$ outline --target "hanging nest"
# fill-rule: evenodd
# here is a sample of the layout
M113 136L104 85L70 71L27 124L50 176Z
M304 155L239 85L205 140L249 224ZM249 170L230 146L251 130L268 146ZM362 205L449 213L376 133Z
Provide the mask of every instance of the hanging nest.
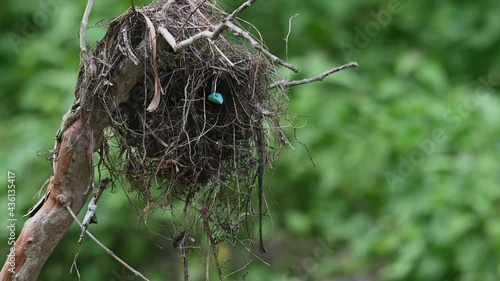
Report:
M198 227L203 229L215 244L222 240L234 242L243 224L250 229L248 235L252 237L251 222L253 217L262 218L264 211L257 212L257 203L262 208L262 178L265 165L272 164L280 145L278 141L274 150L269 147L269 133L272 129L282 139L279 121L284 114L286 99L282 90L269 91L268 86L275 79L280 79L276 68L269 58L251 46L247 41L227 32L215 40L202 39L176 53L159 34L156 28L165 26L178 42L206 30L212 30L228 16L209 1L178 0L157 2L145 7L130 10L110 22L107 34L96 46L92 58L92 65L86 65L80 76L79 87L100 89L84 103L84 111L89 112L102 108L111 125L102 149L103 161L111 175L126 180L145 202L145 213L157 207L174 208L175 202L183 201L185 213L194 209L203 223L199 226L187 225L182 226L192 232ZM141 76L131 90L126 101L118 103L106 94L106 88L115 87L109 78L125 59L145 62ZM106 143L114 144L118 155L112 158L107 151ZM224 102L215 103L208 96L219 92ZM144 43L148 46L142 54L136 52Z

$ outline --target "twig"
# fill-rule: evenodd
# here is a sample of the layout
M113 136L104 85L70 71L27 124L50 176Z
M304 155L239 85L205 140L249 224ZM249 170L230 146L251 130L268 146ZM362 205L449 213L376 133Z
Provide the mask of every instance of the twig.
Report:
M226 25L227 25L229 29L233 30L237 35L242 37L246 39L251 43L254 48L261 52L273 61L285 67L286 67L296 73L300 70L296 67L282 60L270 52L254 39L253 39L249 33L243 30L239 27L230 22L227 22Z
M345 69L354 67L358 67L358 64L355 62L350 62L350 63L334 68L323 73L315 77L300 80L290 81L282 81L275 83L272 84L268 86L268 89L272 89L278 87L288 87L300 85L318 81L321 81L328 76L336 72L338 72Z
M173 244L174 248L180 247L179 248L181 253L180 253L182 258L183 264L184 281L189 281L188 258L188 254L190 246L190 243L195 241L194 240L193 238L187 231L183 231L178 237L178 241L174 240Z
M288 32L285 38L285 55L287 61L288 59L288 49L289 37L291 33L292 29L292 23L293 19L299 15L300 14L297 14L289 18L289 25Z
M198 33L194 35L189 38L177 43L174 36L165 28L161 27L157 27L160 33L166 40L175 52L189 46L202 39L206 38L214 40L218 38L221 33L227 29L226 23L231 21L244 9L250 6L250 5L257 0L249 0L241 5L229 15L217 26L213 32L206 30ZM197 11L199 7L195 7L194 11Z
M81 245L85 236L85 232L86 232L89 225L93 220L94 219L95 221L95 212L97 207L97 203L101 196L103 192L111 181L112 180L108 178L104 178L101 182L99 186L99 189L95 192L93 197L89 203L87 212L82 223L82 232L78 241Z
M259 165L257 171L258 200L259 222L259 249L260 253L268 253L264 245L263 238L263 228L262 224L263 208L264 194L263 185L263 179L265 170L265 166L267 163L267 154L265 140L264 132L261 130L259 130L256 137L258 146L259 160Z
M208 0L202 0L204 1L200 1L200 2L193 10L186 19L179 29L179 32L183 31L182 30L194 14L194 13L198 12L200 7L205 4L205 2ZM191 2L189 3L192 5L194 5ZM177 37L179 34L178 32ZM166 4L169 5L169 3Z
M250 0L245 2L232 12L229 16L225 18L221 24L219 24L213 33L213 38L210 39L216 39L221 33L225 31L228 27L227 23L232 22L240 12L241 12L246 8L250 7L256 0Z
M79 31L80 43L81 57L83 61L86 61L88 57L87 55L86 40L86 32L88 25L88 21L92 8L94 1L95 0L88 0L84 13L80 26L80 33Z
M212 39L212 40L216 39L215 32L211 32L207 30L198 33L193 36L178 43L176 41L172 34L165 28L161 26L157 29L171 47L176 52L195 43L196 42L204 38ZM261 52L273 61L288 68L296 73L299 72L299 69L292 65L280 59L274 55L264 48L263 48L261 44L251 37L249 33L244 31L240 28L230 22L226 22L218 26L225 26L234 31L238 35L248 40L254 48Z
M196 34L193 36L180 42L181 43L177 43L173 35L165 28L159 25L158 30L160 33L171 47L176 52L180 50L193 44L199 40L203 38L207 38L214 39L213 36L213 32L206 30Z
M138 271L133 268L126 263L117 256L94 236L87 230L84 232L102 248L105 250L107 254L108 254L129 270L136 276L137 276L143 280L148 281L150 281ZM83 227L81 223L71 208L67 204L66 208L75 221L79 224L79 225L83 230Z
M230 14L226 19L226 21L233 21L239 13L240 13L245 9L251 6L256 0L249 0L241 5Z
M234 67L235 64L223 53L211 39L208 39L208 40L215 48L222 57L229 63L231 67Z
M207 248L206 257L205 274L205 280L208 281L209 281L210 277L210 248L211 242L209 234L207 232Z
M76 262L77 260L77 256L78 258L81 248L81 246L80 246L77 253L75 255L72 263L70 269L70 273L72 273L73 268L74 268L78 277L78 280L82 280L81 279L80 273Z
M202 39L207 38L213 40L217 39L223 31L229 28L238 35L249 41L253 47L264 54L274 62L286 67L295 72L299 72L299 69L292 65L280 59L268 51L247 32L243 30L232 22L240 12L251 5L251 4L257 0L249 0L241 5L222 21L213 31L205 30L198 33L180 42L177 42L174 36L166 28L159 26L158 31L172 48L176 52L193 44Z
M53 177L52 176L48 179L47 179L38 192L36 196L40 196L41 193L44 187L47 186L47 188L46 192L42 198L40 198L38 202L28 210L27 215L26 213L23 217L29 216L28 217L30 218L34 216L41 208L45 202L46 202L50 195L50 183ZM34 196L33 199L35 198Z
M134 2L133 0L130 0L131 7L133 11L133 12L137 14L137 11L135 7Z
M224 278L226 280L228 279L226 278L237 273L243 270L246 270L247 271L250 264L251 264L252 260L251 258L250 260L248 260L246 264L241 268L237 269L234 271L225 275ZM244 278L243 280L245 280Z

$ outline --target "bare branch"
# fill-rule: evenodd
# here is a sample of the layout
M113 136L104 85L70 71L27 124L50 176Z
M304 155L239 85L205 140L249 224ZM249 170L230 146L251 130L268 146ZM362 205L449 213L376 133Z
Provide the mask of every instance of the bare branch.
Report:
M108 254L129 270L136 276L137 276L143 280L148 281L150 281L144 275L130 266L125 262L117 256L91 233L87 230L85 228L85 232L87 235L89 237L97 243L101 248L105 250L107 254ZM67 211L68 211L73 218L79 225L82 229L84 231L84 227L78 219L76 215L70 207L71 206L66 206Z
M157 27L160 33L174 50L175 52L191 45L201 39L206 38L214 40L218 38L221 33L226 30L228 26L225 23L229 22L235 19L238 14L243 10L248 7L250 7L252 3L257 0L249 0L241 5L229 15L217 26L213 32L206 30L194 35L189 38L184 40L179 43L176 42L175 38L167 29L162 27ZM196 7L195 12L198 8L200 7Z
M135 5L133 0L130 0L131 7L135 14L136 12L137 14L137 11L135 7Z
M88 25L88 21L94 2L94 0L88 0L84 13L80 26L80 33L79 31L80 43L81 57L83 61L86 61L88 57L87 53L86 42L86 32Z
M235 32L238 36L242 37L249 41L252 46L256 49L261 52L274 62L279 64L288 68L296 73L299 72L299 69L292 65L282 60L270 52L266 49L258 42L253 38L252 38L250 34L234 24L228 21L219 25L213 33L207 30L196 34L193 36L178 43L176 41L172 34L165 28L160 26L158 30L167 42L173 49L175 52L193 44L201 39L205 38L212 39L212 40L216 39L216 32L221 29L219 27L223 26L230 29Z
M227 17L224 20L219 26L215 29L213 38L210 39L215 39L224 31L225 31L228 26L225 23L233 21L239 13L240 13L245 9L251 6L256 0L251 0L247 1L241 5L236 9Z
M291 33L292 29L292 23L293 19L299 15L300 14L297 14L289 18L289 23L288 32L285 38L285 52L286 60L288 60L288 49L289 37Z
M214 39L214 32L211 32L207 30L196 34L193 36L180 42L181 43L177 43L174 37L166 28L160 26L159 25L158 30L160 33L171 47L173 48L174 52L176 52L195 43L196 42L204 38Z
M276 56L274 55L266 49L258 42L254 39L253 39L249 33L243 30L239 27L230 22L227 22L226 25L238 35L246 39L251 43L254 48L261 52L274 62L286 67L296 73L300 70L296 67L282 60Z
M191 45L204 38L214 40L218 38L222 32L229 28L239 36L247 40L256 49L261 52L274 62L279 64L291 70L296 73L300 71L298 68L282 60L264 48L261 43L254 39L250 34L231 22L237 15L239 13L244 9L250 6L250 5L257 0L250 0L244 3L223 20L223 22L218 25L213 32L208 30L200 32L178 43L173 35L166 28L159 26L158 31L172 48L176 52Z
M354 67L358 67L358 64L355 62L350 62L350 63L334 68L323 73L315 77L300 80L290 81L282 81L275 83L272 84L268 86L268 89L272 89L278 87L288 87L300 85L314 82L319 81L321 81L328 76L336 72L338 72L345 69Z
M97 223L96 216L95 218L95 214L97 207L97 203L100 198L106 187L111 181L112 180L108 178L104 178L101 182L98 189L93 192L95 192L93 197L89 203L87 212L82 223L82 232L80 236L80 238L78 242L81 244L82 243L85 236L86 231L88 228L89 224L93 222Z
M226 19L226 21L233 21L239 13L240 13L245 9L251 6L256 0L249 0L241 5L229 15Z

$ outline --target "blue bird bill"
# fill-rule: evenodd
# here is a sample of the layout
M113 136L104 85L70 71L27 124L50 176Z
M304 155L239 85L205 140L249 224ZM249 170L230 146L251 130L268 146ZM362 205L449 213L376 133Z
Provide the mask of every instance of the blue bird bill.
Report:
M223 98L221 94L219 93L213 93L209 95L208 96L208 100L214 103L222 105L223 103Z

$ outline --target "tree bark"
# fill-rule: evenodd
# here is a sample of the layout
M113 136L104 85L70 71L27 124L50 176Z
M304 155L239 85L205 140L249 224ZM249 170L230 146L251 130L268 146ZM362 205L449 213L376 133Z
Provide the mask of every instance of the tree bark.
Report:
M73 221L73 219L64 206L69 205L77 214L82 208L89 194L88 189L92 176L92 158L91 135L89 129L85 129L81 122L77 119L66 131L60 146L59 158L55 165L55 172L49 183L50 194L47 200L38 212L26 222L15 244L15 255L13 263L8 260L4 265L0 274L0 280L8 281L13 280L36 280L44 264Z
M94 144L98 144L102 140L104 128L110 125L110 121L103 104L93 100L97 106L92 112L86 112L83 105L79 118L74 121L63 134L62 140L55 149L59 158L54 164L54 173L49 184L50 194L47 200L34 216L27 220L15 244L15 255L13 265L8 257L0 273L0 281L9 281L13 280L26 281L37 280L41 270L47 260L74 220L67 210L66 205L70 206L75 214L79 213L86 201L90 192L93 178L92 156L95 149ZM116 63L110 81L113 86L98 92L94 89L77 89L78 96L82 97L86 95L104 96L107 109L113 111L116 106L128 100L131 88L140 81L144 74L144 63L145 57L141 55L141 60L138 65L128 58ZM145 54L148 48L144 40L137 46L136 53ZM166 48L166 43L157 43L157 47ZM99 72L95 76L99 80Z

